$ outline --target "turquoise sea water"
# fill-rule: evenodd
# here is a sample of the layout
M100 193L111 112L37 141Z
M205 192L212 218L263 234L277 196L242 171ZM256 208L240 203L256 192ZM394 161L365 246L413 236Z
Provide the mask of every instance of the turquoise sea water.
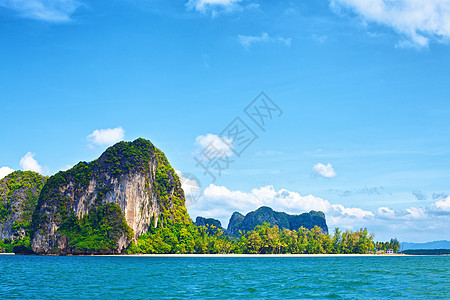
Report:
M404 257L237 257L59 257L33 256L0 256L0 299L16 298L21 299L76 299L93 298L116 299L159 299L247 298L258 299L289 298L293 299L310 298L361 298L382 299L387 297L417 299L450 298L450 256Z

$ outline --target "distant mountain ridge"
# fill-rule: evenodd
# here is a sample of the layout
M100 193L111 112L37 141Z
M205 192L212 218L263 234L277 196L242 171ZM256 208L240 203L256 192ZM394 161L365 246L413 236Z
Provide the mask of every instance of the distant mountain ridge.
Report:
M285 228L291 230L297 230L301 227L311 229L317 226L321 228L325 234L329 232L324 213L319 211L312 211L298 215L292 215L282 212L278 212L269 207L263 206L255 211L253 211L244 216L238 212L234 212L231 217L228 225L227 232L228 235L235 235L239 233L239 231L245 232L253 230L255 227L264 223L269 223L273 226L276 225L281 228Z
M404 242L400 243L401 248L399 249L406 250L422 250L443 249L450 249L450 241L445 240L441 240L439 241L435 241L423 243L412 243Z

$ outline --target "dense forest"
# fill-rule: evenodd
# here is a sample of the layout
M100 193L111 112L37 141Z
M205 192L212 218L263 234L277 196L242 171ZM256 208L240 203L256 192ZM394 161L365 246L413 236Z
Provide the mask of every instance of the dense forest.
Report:
M297 230L281 229L277 226L272 226L266 222L251 231L240 234L240 237L234 237L224 234L223 230L204 226L197 226L190 224L176 224L163 228L152 228L149 233L139 237L136 243L131 243L126 252L131 253L186 253L209 254L226 254L230 253L239 254L360 254L384 252L391 248L396 253L399 249L399 243L397 239L392 239L388 242L373 242L374 235L369 233L365 228L354 232L350 231L341 232L337 227L332 235L326 234L317 226L310 230L303 228Z
M197 226L189 220L173 220L160 218L155 226L149 229L148 233L139 236L136 242L132 242L126 250L128 254L247 254L353 254L382 253L392 248L395 254L399 249L399 243L397 239L392 239L388 242L374 242L374 234L369 234L366 228L353 232L348 230L343 232L336 228L333 234L324 233L320 227L316 226L310 230L302 227L297 230L284 229L265 223L248 232L242 232L237 236L229 236L221 229L212 226ZM73 217L70 224L64 223L59 230L63 231L71 237L71 244L77 247L80 253L92 251L100 254L107 249L114 247L113 243L117 240L116 231L112 230L116 223L129 229L120 213L120 209L116 204L112 204L107 207L101 207L92 214L80 219ZM23 240L3 240L0 244L0 248L7 252L12 252L15 245L29 248L29 237L25 236ZM112 218L112 214L106 211L117 212L116 217Z

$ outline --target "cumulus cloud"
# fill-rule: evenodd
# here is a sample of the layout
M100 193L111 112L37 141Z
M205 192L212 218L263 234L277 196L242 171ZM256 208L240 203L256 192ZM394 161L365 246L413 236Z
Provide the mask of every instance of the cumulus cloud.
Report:
M336 204L332 205L333 210L333 214L338 215L340 215L346 217L351 217L361 219L367 217L374 216L373 212L362 210L364 209L356 208L345 208L343 205L339 204Z
M13 172L14 172L14 170L10 168L5 166L6 167L1 167L0 170L0 179L2 179L6 176Z
M217 186L212 184L205 189L200 200L187 209L192 218L199 216L216 218L220 220L224 226L227 226L231 214L235 211L245 214L262 206L268 206L277 211L282 211L292 214L298 214L312 210L319 210L325 213L330 231L335 227L339 227L344 230L355 230L366 227L372 232L377 233L377 240L387 240L393 237L397 237L404 241L426 241L432 239L440 239L444 236L450 234L450 229L448 225L450 213L450 197L435 202L429 206L421 207L411 207L404 209L394 209L387 207L380 207L372 211L356 207L348 207L338 203L333 204L326 200L312 195L305 195L284 189L277 190L271 185L252 189L249 193L236 190L231 190L223 186Z
M113 128L94 130L93 133L87 136L87 140L92 144L103 146L109 146L114 144L124 139L125 131L122 127L116 127L118 128Z
M217 186L212 184L204 190L203 197L193 206L188 209L192 217L197 216L202 216L218 218L225 226L228 222L228 219L235 210L245 214L262 206L269 206L275 210L282 211L292 214L298 214L315 210L323 211L327 216L328 221L331 226L337 225L346 227L350 227L364 219L374 216L374 213L358 208L349 208L339 204L331 204L327 200L311 195L304 196L299 193L284 189L276 190L271 185L253 189L249 192L233 191L223 186Z
M259 36L243 35L238 35L238 39L240 43L245 49L249 49L253 44L258 43L278 43L282 44L286 46L290 46L291 44L291 38L277 37L272 37L267 33L263 33Z
M204 151L208 151L212 155L216 155L219 157L225 156L229 157L233 155L233 145L232 147L233 140L228 137L221 137L217 135L213 134L207 134L205 135L201 135L196 137L196 142L195 140L196 145L200 147L200 152Z
M350 10L362 17L365 22L372 22L390 27L402 36L403 40L398 43L398 47L408 47L412 46L419 47L427 47L431 39L439 41L450 37L450 0L399 0L395 1L389 0L331 0L331 6L334 10L341 11Z
M332 165L329 162L327 165L321 164L323 163L318 163L313 167L313 171L315 174L325 178L333 178L337 175Z
M27 153L26 153L24 157L21 158L20 163L20 167L25 171L32 171L40 173L43 173L43 168L34 158L36 154L29 152Z
M233 191L223 186L217 186L213 184L204 189L203 197L194 205L188 209L192 217L197 216L201 216L218 218L225 226L228 222L228 219L235 210L245 214L262 206L268 206L276 210L284 211L290 213L296 214L312 210L316 210L329 211L331 207L330 203L323 199L311 195L303 196L298 193L282 189L278 191L271 185L253 189L249 192Z
M435 213L441 214L445 214L450 215L450 197L447 197L447 198L439 200L435 202L431 205L431 211Z
M22 17L43 21L57 23L67 22L71 21L71 15L80 7L81 3L75 0L55 0L51 1L45 0L0 0L0 8L7 9L14 11Z
M377 211L377 216L379 216L381 218L391 219L391 218L395 217L395 211L387 207L379 207Z

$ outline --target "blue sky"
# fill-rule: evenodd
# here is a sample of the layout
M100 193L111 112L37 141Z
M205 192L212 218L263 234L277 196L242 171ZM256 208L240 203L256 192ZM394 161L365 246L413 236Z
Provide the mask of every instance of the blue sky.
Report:
M185 174L194 174L204 194L188 207L192 218L198 215L219 218L225 225L232 211L248 212L264 204L293 214L316 209L325 210L330 227L351 228L368 227L380 240L396 237L403 241L427 241L450 238L450 140L450 83L450 1L387 0L243 1L234 0L114 1L103 3L91 1L0 0L0 140L0 177L11 170L30 169L50 175L84 161L94 160L113 142L145 137L165 152L174 168ZM228 155L233 162L214 182L197 166L195 159L236 117L240 117L259 136L240 156ZM264 132L245 114L244 110L263 90L284 113L267 122Z

